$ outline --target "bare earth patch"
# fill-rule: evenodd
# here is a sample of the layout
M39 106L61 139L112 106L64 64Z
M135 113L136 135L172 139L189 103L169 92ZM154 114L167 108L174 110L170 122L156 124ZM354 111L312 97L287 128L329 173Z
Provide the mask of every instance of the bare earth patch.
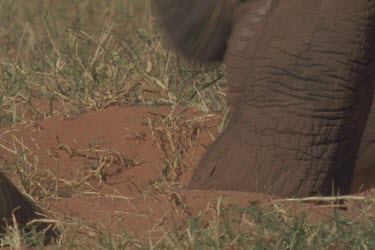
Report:
M185 227L190 218L200 217L203 224L222 209L235 208L246 208L256 206L278 213L281 217L286 209L297 215L306 212L309 222L314 223L333 217L334 212L359 221L375 215L375 211L369 203L365 218L362 212L364 204L356 205L357 200L367 199L373 203L375 196L375 190L370 190L360 195L349 197L345 204L339 205L331 200L327 202L303 202L303 200L279 200L271 195L234 192L189 191L185 188L194 169L205 150L218 134L218 129L221 119L187 107L172 108L168 107L134 107L113 107L67 120L56 118L20 125L0 128L0 168L39 204L61 223L60 227L70 227L83 236L94 236L100 228L106 228L115 233L123 230L142 241L155 240L171 231Z

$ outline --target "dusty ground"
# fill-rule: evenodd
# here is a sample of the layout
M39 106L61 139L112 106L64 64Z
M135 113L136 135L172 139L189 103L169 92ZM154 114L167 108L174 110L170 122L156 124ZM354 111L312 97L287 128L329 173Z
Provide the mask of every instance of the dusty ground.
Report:
M43 208L47 208L51 215L64 223L76 224L80 234L92 237L92 228L109 228L115 232L124 229L138 238L146 240L183 226L191 216L208 216L217 211L218 202L222 205L223 209L236 206L245 207L256 205L273 210L289 208L296 214L307 213L312 223L328 218L336 211L348 217L362 219L361 208L339 209L331 203L313 203L279 200L269 195L233 192L193 191L186 191L185 188L193 169L208 146L218 134L219 118L214 116L208 116L191 108L181 107L174 109L167 107L112 107L101 111L89 113L73 119L65 120L54 118L22 125L0 128L0 144L1 168L9 177L23 186ZM375 198L375 190L370 190L349 199L352 204L364 197ZM22 158L27 166L14 168ZM366 216L375 216L375 209L369 209ZM29 179L25 180L21 177L27 175Z

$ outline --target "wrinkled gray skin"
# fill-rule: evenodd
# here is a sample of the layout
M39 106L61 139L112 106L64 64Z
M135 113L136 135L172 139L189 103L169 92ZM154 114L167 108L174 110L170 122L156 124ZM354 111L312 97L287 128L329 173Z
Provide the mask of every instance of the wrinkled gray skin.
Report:
M264 192L282 196L299 196L345 194L349 192L355 168L357 173L366 173L374 164L374 152L375 132L371 124L375 124L375 116L373 110L367 121L372 104L374 87L375 0L216 0L152 0L153 10L170 44L183 54L196 60L211 61L223 60L227 70L228 94L231 112L228 126L202 159L189 184L189 189L211 189ZM353 186L359 188L360 181Z

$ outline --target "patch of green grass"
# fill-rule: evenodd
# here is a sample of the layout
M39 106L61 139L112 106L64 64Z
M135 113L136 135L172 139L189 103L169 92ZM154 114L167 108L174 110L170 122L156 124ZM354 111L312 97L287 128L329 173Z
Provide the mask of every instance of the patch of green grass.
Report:
M26 121L31 118L36 119L45 118L53 114L67 116L73 116L91 110L99 110L110 106L126 104L131 105L169 105L188 104L207 111L213 110L226 112L226 101L223 89L224 83L223 74L218 66L196 65L177 58L172 52L163 48L160 34L151 19L149 1L143 0L112 1L108 2L98 1L59 1L53 2L44 0L20 1L5 0L0 2L0 41L3 45L0 51L0 125ZM35 100L43 100L49 102L49 110L41 113L35 107ZM55 107L57 103L72 104L67 108L57 111Z
M324 222L312 224L308 220L308 216L303 213L297 216L287 211L273 210L266 210L258 206L251 205L247 208L226 208L220 205L220 199L199 216L190 218L187 224L174 231L166 230L160 238L146 241L138 241L132 236L126 233L115 235L105 231L99 231L100 239L97 246L104 249L126 249L130 248L139 249L375 249L375 225L374 220L363 222L346 219L337 214Z

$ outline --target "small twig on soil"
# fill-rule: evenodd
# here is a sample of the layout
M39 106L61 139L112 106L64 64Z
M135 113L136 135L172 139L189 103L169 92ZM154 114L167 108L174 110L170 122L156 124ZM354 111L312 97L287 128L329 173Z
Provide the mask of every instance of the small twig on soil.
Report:
M136 165L134 159L129 159L123 156L119 153L113 150L108 150L88 149L80 149L72 148L64 144L61 144L56 147L56 149L64 150L68 153L70 157L78 156L91 160L98 160L101 158L97 156L90 156L89 153L102 153L111 154L117 158L115 161L116 163L120 163L124 166L132 166ZM104 162L111 163L113 162L113 159L102 159Z
M132 200L134 198L130 197L122 196L118 195L114 195L102 194L95 192L82 192L83 195L91 196L96 195L102 197L108 198L117 199Z

